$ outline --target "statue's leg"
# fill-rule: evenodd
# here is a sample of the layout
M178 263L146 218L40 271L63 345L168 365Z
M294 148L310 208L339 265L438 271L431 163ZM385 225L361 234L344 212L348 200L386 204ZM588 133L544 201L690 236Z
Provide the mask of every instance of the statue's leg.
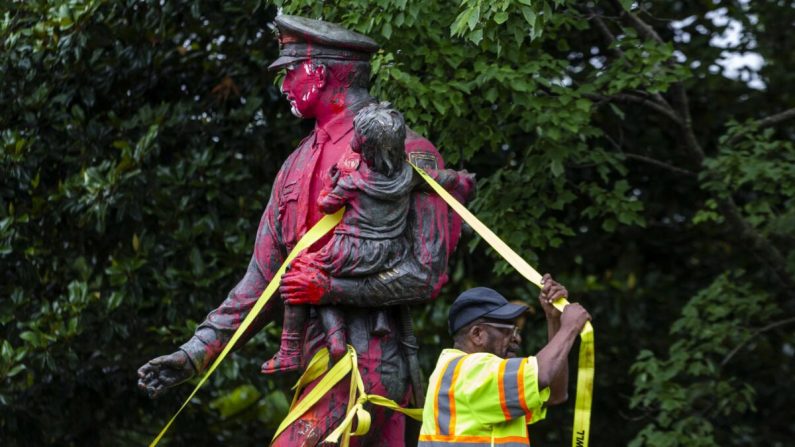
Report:
M399 346L398 329L393 317L387 312L387 331L376 331L378 320L377 315L372 309L344 308L347 341L357 350L358 367L367 393L385 396L406 407L410 399L408 367ZM347 376L326 394L310 409L280 435L272 445L280 447L307 446L318 446L336 428L345 417L348 402L350 381ZM404 447L415 443L405 443L405 416L380 407L368 405L372 420L370 431L364 436L351 438L351 445L359 447L370 446ZM326 346L326 333L318 315L317 319L311 317L307 326L304 359L310 359L316 351ZM309 393L321 379L319 378L304 389L299 399ZM383 335L373 335L374 331Z
M344 420L349 396L349 378L345 378L327 393L313 406L297 420L284 430L272 443L272 447L311 447L322 445L322 441ZM303 399L317 384L322 379L317 379L308 385L303 391L299 399Z
M324 306L317 308L323 326L325 331L326 338L326 342L331 358L335 361L339 360L347 352L346 344L345 325L343 311L332 306Z
M382 395L394 400L403 407L407 407L410 399L410 389L407 375L403 372L405 368L403 357L394 350L396 333L394 329L384 336L372 336L369 342L369 349L358 356L358 363L363 382L368 393ZM408 445L416 445L415 439L406 443L405 434L406 416L378 406L370 406L368 410L372 418L371 430L358 441L360 446L376 447L404 447Z
M284 314L283 329L281 337L280 349L273 357L262 365L261 371L266 374L270 373L295 371L300 368L300 364L302 352L303 330L307 319L308 309L306 306L302 306L284 305Z
M347 377L335 386L309 410L289 427L273 442L272 447L311 447L336 444L324 444L323 440L344 420L348 401L349 380ZM365 408L369 411L372 418L370 431L364 436L351 438L350 447L405 447L405 416L380 407L367 404ZM372 362L368 359L359 359L359 366L366 389L374 382L380 382L377 362ZM386 396L386 390L382 385L373 387L368 392ZM307 387L302 393L302 399L317 383L320 378ZM409 397L407 392L405 401Z

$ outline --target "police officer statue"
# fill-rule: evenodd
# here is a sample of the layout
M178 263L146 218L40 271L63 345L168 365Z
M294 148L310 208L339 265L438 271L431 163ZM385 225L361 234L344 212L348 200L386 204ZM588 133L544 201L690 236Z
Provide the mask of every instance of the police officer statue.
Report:
M275 19L279 33L280 57L268 67L287 71L281 88L296 116L315 120L315 129L285 161L274 182L270 199L261 219L251 260L243 278L218 307L210 312L191 338L174 353L150 360L139 369L139 387L154 397L204 371L221 351L259 297L288 253L305 233L323 216L316 203L324 181L331 167L349 157L354 117L359 109L376 101L369 95L370 57L380 47L372 39L332 23L282 14ZM406 241L411 245L408 257L392 268L371 276L338 278L306 265L288 272L282 278L278 296L271 299L239 343L243 343L269 322L282 316L283 302L294 305L333 306L342 309L343 321L335 322L345 328L346 339L357 351L359 368L368 394L380 394L407 406L410 399L409 353L405 348L405 312L397 311L401 306L426 302L434 298L447 280L447 261L459 238L460 222L440 198L428 192L416 191L412 193ZM280 446L313 446L322 442L344 417L349 390L347 381L342 381L273 442ZM372 407L372 428L366 436L351 438L352 445L404 446L404 416L379 407ZM408 159L422 168L443 168L443 162L436 148L426 139L409 130L406 135L405 146ZM311 311L299 343L302 370L316 351L325 347L325 332L317 311ZM467 199L471 184L453 192L462 201ZM327 241L328 237L309 249L316 250Z

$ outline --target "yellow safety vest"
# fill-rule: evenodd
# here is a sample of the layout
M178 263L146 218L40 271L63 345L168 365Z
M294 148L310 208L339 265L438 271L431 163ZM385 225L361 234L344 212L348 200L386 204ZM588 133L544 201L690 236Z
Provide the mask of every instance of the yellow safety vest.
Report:
M535 357L504 359L489 353L468 354L456 349L446 349L441 354L435 369L429 380L429 388L423 412L423 420L418 447L464 445L468 447L493 446L509 447L530 445L527 425L543 419L547 413L544 404L549 397L549 387L539 391L537 379L537 363Z

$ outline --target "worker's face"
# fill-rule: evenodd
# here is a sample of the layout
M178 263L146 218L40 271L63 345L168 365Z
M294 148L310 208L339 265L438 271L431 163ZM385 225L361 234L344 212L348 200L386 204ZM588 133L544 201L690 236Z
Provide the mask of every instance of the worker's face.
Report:
M486 336L484 350L502 358L511 358L519 355L521 340L521 336L515 322L489 322L478 324L485 329Z

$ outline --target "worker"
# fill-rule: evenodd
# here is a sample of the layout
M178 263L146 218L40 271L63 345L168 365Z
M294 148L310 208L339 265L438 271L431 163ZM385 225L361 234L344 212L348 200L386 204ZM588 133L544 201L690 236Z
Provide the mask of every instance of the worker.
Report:
M547 321L548 342L535 356L518 357L521 338L516 322L528 310L528 306L512 304L498 292L483 286L464 291L452 304L449 314L449 328L454 340L454 348L443 350L431 376L424 407L419 447L448 446L452 445L513 447L530 445L527 426L544 418L547 406L561 404L567 400L568 374L568 356L575 339L591 316L581 305L574 303L566 306L561 314L551 303L568 295L566 288L555 281L548 274L543 277L539 300Z

